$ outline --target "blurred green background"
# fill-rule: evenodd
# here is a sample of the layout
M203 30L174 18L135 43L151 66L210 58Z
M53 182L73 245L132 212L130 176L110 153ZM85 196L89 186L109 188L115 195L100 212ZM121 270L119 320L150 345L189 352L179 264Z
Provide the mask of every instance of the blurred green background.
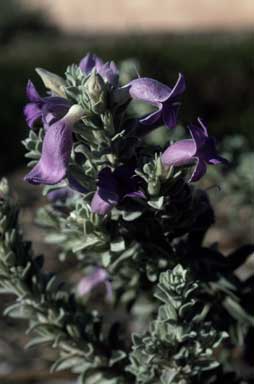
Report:
M32 79L40 89L41 83L33 69L38 66L62 74L69 63L76 62L89 51L95 52L106 60L113 59L117 62L129 58L136 58L141 64L141 75L152 76L167 84L173 84L179 71L185 74L187 90L180 116L181 122L185 124L200 116L208 121L210 131L220 139L227 134L241 133L248 138L250 143L254 144L254 33L240 32L167 33L119 35L115 34L85 35L64 32L55 27L47 15L35 10L25 9L19 1L0 1L0 43L1 47L0 64L0 98L1 102L0 115L0 174L9 173L24 163L24 151L20 141L28 134L28 129L25 125L22 112L25 101L25 86L28 78Z

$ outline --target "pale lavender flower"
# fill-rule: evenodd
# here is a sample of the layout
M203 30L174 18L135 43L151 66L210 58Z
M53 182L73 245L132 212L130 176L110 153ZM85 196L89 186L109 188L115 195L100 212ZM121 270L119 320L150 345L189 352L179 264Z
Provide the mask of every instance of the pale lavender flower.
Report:
M113 61L104 63L101 58L100 58L94 54L88 53L81 61L79 65L82 71L88 76L95 67L96 72L106 81L114 86L117 86L119 77L119 72L114 62Z
M41 157L39 161L31 171L26 175L25 180L33 184L58 184L66 175L72 148L72 128L75 122L81 118L83 111L81 107L77 105L73 105L65 116L60 120L50 125L46 131L45 136L43 141Z
M92 212L102 215L104 215L110 211L111 209L125 198L127 197L136 198L145 198L144 194L139 188L138 181L138 177L136 176L132 167L124 166L119 166L116 170L112 171L109 167L104 168L99 174L98 179L98 187L96 192L92 200L91 205Z
M113 297L112 289L112 285L110 281L109 280L109 276L106 270L100 267L96 268L94 272L87 276L81 279L78 285L77 290L79 295L81 296L89 294L90 292L99 286L99 285L104 284L104 285L106 289L106 296L109 301L112 301L112 295Z
M216 149L216 143L214 138L208 136L207 128L201 119L198 117L198 125L191 124L188 128L193 139L181 140L169 146L164 152L161 157L162 164L167 167L172 166L181 166L195 164L194 170L190 179L190 181L198 181L205 173L207 169L207 164L214 164L227 163L227 160L219 155Z
M69 101L64 98L56 96L41 97L37 91L33 83L29 80L26 88L26 92L29 102L24 108L24 115L27 123L30 128L32 128L38 120L41 120L45 128L47 128L52 124L63 117L67 112L71 105Z
M185 90L185 81L183 75L179 74L178 80L173 88L167 87L169 86L163 84L156 80L149 78L139 78L132 81L126 86L123 88L129 88L129 93L132 98L138 100L148 103L157 107L156 111L147 115L145 118L140 119L140 123L148 126L156 124L158 126L164 124L169 128L175 128L177 121L177 116L180 105L179 98Z

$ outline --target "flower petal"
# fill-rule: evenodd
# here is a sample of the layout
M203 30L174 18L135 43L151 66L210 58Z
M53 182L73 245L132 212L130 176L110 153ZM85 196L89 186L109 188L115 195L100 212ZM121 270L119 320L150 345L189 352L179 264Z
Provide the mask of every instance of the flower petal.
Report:
M186 140L182 140L175 143L169 146L163 153L161 157L162 164L165 166L181 166L191 164L194 160L193 156L194 158L196 147L194 141L190 139Z
M145 199L146 198L145 194L141 191L132 191L134 192L130 192L124 195L123 197L139 198Z
M38 103L34 103L34 102L32 103L28 103L24 108L24 114L27 125L31 128L33 127L36 121L40 118L42 114L41 107Z
M175 127L177 123L177 117L180 106L180 103L176 103L176 102L172 104L170 102L166 102L163 104L162 115L162 119L165 125L169 128L175 128Z
M95 65L95 59L93 54L89 53L80 61L79 66L83 73L88 74L91 72Z
M42 121L45 129L48 129L48 127L57 121L64 117L64 116L68 111L70 109L71 105L69 101L63 98L59 97L47 97L45 98L44 99L44 104L42 108L41 115L42 113Z
M190 124L188 127L190 133L195 144L196 148L196 153L202 151L202 147L203 147L207 144L208 134L206 133L205 132L201 126L199 125Z
M24 179L33 184L55 184L61 181L65 177L71 152L72 146L72 132L69 125L63 119L50 126L45 135L42 148L42 153L40 161L36 165Z
M206 172L207 168L207 167L206 163L202 160L197 158L197 163L190 179L189 182L195 182L202 178Z
M175 98L179 96L185 91L186 87L185 79L183 75L180 72L176 83L171 92L169 96L170 99Z
M149 125L149 126L154 124L157 123L162 125L164 121L160 120L161 118L162 105L160 102L159 108L155 111L149 114L143 118L139 120L141 124L145 125Z
M109 199L105 200L107 199L102 198L97 190L95 193L91 202L91 209L93 213L96 213L100 215L104 215L108 213L113 207L113 206L117 204L117 201L113 202L112 200L110 203Z
M216 141L213 137L209 137L208 134L207 128L203 121L198 117L198 125L189 125L189 129L193 139L196 145L196 156L203 161L209 164L227 163L227 160L220 156L219 155L216 148Z
M199 116L197 119L200 129L201 128L202 128L203 132L206 137L208 137L208 131L206 125L203 120L203 118L202 120Z
M80 184L77 179L70 174L68 174L67 177L70 189L71 189L77 192L85 194L89 192L88 189L87 189Z
M112 85L116 86L118 82L119 74L118 70L114 62L109 62L111 63L106 63L102 65L98 64L96 64L96 69L99 74Z
M66 201L67 198L72 197L74 193L71 189L67 187L62 187L64 188L60 188L52 190L47 193L47 197L50 202L54 203L58 201L62 201L62 202Z
M111 210L113 206L117 204L119 200L117 181L110 168L106 167L98 174L98 180L99 178L97 191L96 191L92 200L91 205L92 212L97 213L103 215L107 213Z
M29 80L26 87L26 94L28 99L33 102L38 102L42 101L42 99L36 89L34 85L31 80Z
M120 196L122 197L127 194L132 192L137 191L137 185L138 187L137 181L138 177L135 173L135 169L134 162L127 165L123 165L116 168L113 174L116 180L117 184L117 190Z
M107 271L102 268L97 268L94 272L89 275L88 276L81 279L78 285L78 294L83 295L87 294L93 290L97 286L102 283L105 283L108 278L108 274Z
M114 62L113 61L104 63L99 57L94 54L89 53L82 59L79 65L82 71L87 75L95 68L97 73L101 75L106 81L113 85L117 85L118 81L119 73L117 68Z
M157 105L158 102L162 102L168 99L172 89L156 80L149 78L139 78L130 82L128 85L130 88L129 92L132 98L153 104Z
M106 280L105 282L106 294L106 299L110 302L114 301L113 300L113 292L112 285L111 281Z
M197 148L197 150L205 143L208 137L208 132L206 127L203 122L200 118L197 119L198 123L197 125L193 124L189 124L188 128L192 137L196 144Z
M99 174L99 178L98 187L96 192L93 197L91 204L92 211L99 214L103 215L107 213L125 197L140 198L145 198L144 193L138 189L138 176L136 176L134 172L135 168L131 166L124 165L119 167L113 172L107 167L102 170Z
M214 157L209 159L208 162L208 163L213 165L222 164L229 164L228 160L222 157L222 156L217 155L215 156L214 154Z
M97 68L97 66L99 67L103 65L103 61L98 57L94 54L88 53L80 62L79 66L84 73L88 75L96 65Z
M112 200L114 201L117 194L117 190L118 188L116 179L112 171L109 167L105 167L105 168L101 170L98 176L98 185L100 192L101 196L105 198L106 199Z
M70 108L71 104L68 100L62 97L54 96L49 96L51 97L47 97L43 98L43 100L48 107L49 110L53 110L58 107L59 108L64 108L68 110Z

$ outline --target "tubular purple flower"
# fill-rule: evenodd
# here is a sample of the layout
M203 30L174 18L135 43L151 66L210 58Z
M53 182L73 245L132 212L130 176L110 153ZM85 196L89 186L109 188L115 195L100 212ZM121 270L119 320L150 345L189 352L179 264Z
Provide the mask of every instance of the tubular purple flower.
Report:
M46 132L43 142L41 158L34 168L26 175L25 180L33 184L56 184L62 180L66 175L72 147L72 128L75 122L76 122L81 118L83 111L79 105L73 105L62 119L49 126Z
M132 98L138 100L148 103L157 107L156 111L148 115L140 120L140 123L146 125L152 125L157 124L157 126L164 124L169 128L175 128L177 121L177 116L180 105L179 98L184 92L186 87L184 78L182 74L179 74L177 81L175 85L172 89L156 80L149 78L139 78L132 81L125 87L129 87L129 93Z
M198 181L205 173L207 169L207 164L214 164L227 163L227 160L219 155L216 149L216 143L214 138L208 136L207 128L201 119L197 118L198 125L191 124L188 128L193 139L181 140L168 147L164 152L161 157L162 164L166 167L175 166L180 166L196 164L191 177L189 181L192 182Z
M27 97L30 101L24 108L24 115L27 123L30 128L33 128L34 124L40 119L41 119L46 129L50 125L64 116L67 112L71 105L69 101L61 97L55 96L44 97L42 98L37 91L33 83L29 80L27 84L26 91Z
M95 68L96 72L101 75L103 79L112 85L115 86L118 84L119 72L114 62L113 61L104 63L101 58L100 58L94 54L89 53L81 60L79 65L82 71L83 72L87 75L91 73L91 71Z
M104 196L105 197L101 197L100 193L98 188L97 191L95 193L91 202L91 208L93 213L96 213L103 216L110 212L113 207L118 204L119 199L117 195L112 198L114 199L107 198Z
M98 180L99 178L97 191L95 193L92 200L91 205L92 212L96 213L100 215L104 215L108 213L114 206L121 202L124 198L128 197L135 198L145 198L144 193L139 189L138 182L138 177L136 176L132 167L122 166L113 171L108 167L105 168L99 173Z
M51 125L62 118L67 113L71 106L70 102L64 98L51 96L53 97L48 97L44 98L44 104L42 108L42 122L45 129L46 129Z
M78 294L82 296L87 294L97 287L101 284L104 284L106 289L106 293L107 299L111 301L112 299L112 285L110 281L109 282L109 277L107 272L105 269L101 268L96 268L95 271L86 277L82 278L79 283L77 288L78 292Z

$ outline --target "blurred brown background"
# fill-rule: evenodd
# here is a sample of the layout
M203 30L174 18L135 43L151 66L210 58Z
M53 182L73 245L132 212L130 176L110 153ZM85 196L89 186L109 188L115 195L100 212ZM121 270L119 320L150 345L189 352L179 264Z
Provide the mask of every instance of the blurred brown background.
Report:
M55 23L62 29L71 32L86 32L90 33L105 32L127 33L135 31L140 32L149 32L197 30L198 31L218 28L222 30L235 29L245 29L252 28L254 21L254 2L250 0L165 0L155 1L151 0L55 0L22 0L30 7L46 11Z

